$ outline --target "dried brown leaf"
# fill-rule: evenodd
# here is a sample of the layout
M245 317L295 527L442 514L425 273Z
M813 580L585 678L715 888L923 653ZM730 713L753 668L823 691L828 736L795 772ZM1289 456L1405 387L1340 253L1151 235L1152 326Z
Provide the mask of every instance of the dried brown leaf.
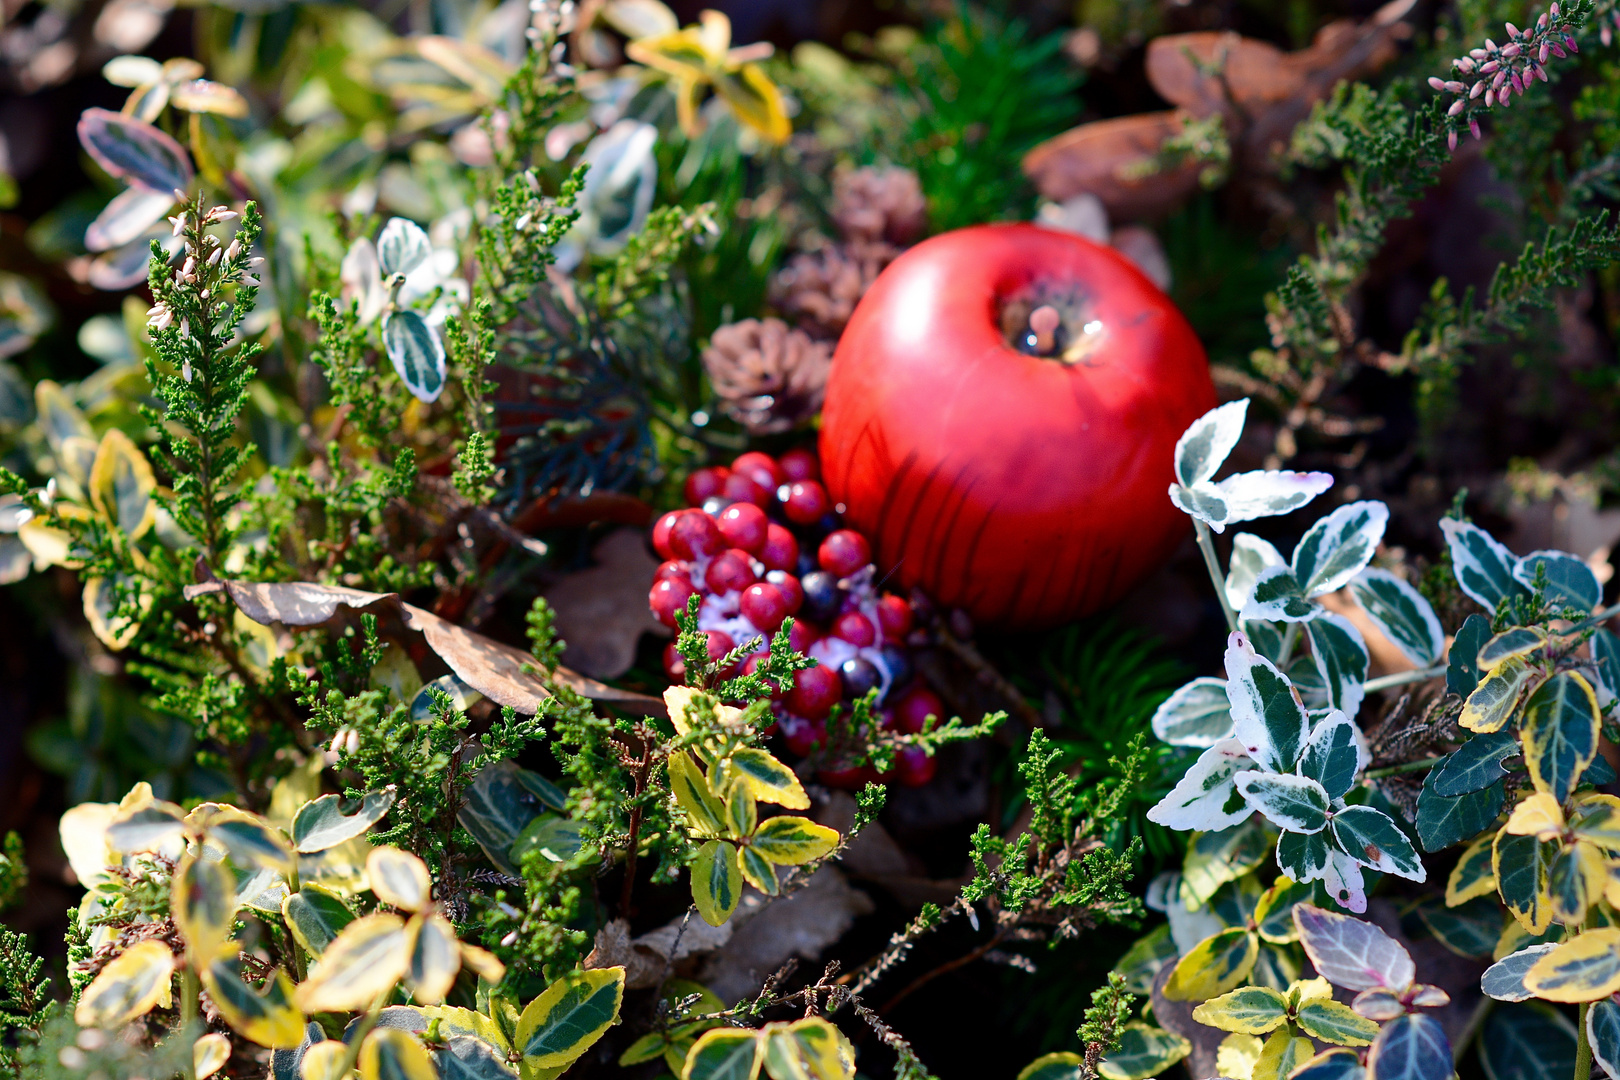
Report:
M1142 174L1137 167L1154 159L1167 139L1181 131L1186 112L1176 110L1132 115L1082 125L1037 146L1024 157L1023 170L1043 196L1057 202L1088 192L1102 201L1111 219L1154 218L1170 210L1197 190L1199 165L1193 161L1176 168Z
M642 531L628 528L615 530L603 538L594 549L595 565L569 575L543 591L555 614L558 635L568 645L563 659L574 669L596 678L617 678L633 666L638 641L645 632L667 637L670 633L649 611L647 593L659 562L648 552Z

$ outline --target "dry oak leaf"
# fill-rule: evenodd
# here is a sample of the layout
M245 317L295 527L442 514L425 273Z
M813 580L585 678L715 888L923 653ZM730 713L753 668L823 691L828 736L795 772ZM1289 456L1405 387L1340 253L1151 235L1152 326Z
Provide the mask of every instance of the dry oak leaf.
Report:
M1130 115L1081 125L1033 148L1023 159L1023 171L1044 197L1059 203L1081 194L1092 194L1102 202L1111 220L1151 218L1166 213L1197 191L1200 164L1190 161L1176 168L1144 173L1139 167L1155 158L1165 141L1182 130L1183 123L1192 114L1179 110Z
M594 548L595 565L566 576L543 591L555 614L558 635L567 645L564 658L570 666L593 678L617 678L633 666L637 645L644 632L669 637L671 632L650 613L647 597L648 585L660 565L648 551L644 531L620 528L606 535Z

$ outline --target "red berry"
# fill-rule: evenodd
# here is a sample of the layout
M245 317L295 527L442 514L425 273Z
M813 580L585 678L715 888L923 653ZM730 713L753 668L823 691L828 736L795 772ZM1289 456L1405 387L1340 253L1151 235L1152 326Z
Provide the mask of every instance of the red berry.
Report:
M751 451L740 455L732 464L733 473L745 475L766 492L774 493L785 478L776 461L763 452Z
M710 467L694 471L686 480L684 486L684 494L689 506L700 506L708 498L721 494L731 470L722 467Z
M857 611L849 611L839 616L833 623L832 634L858 647L866 647L875 643L877 635L872 623L866 616Z
M816 770L817 780L827 787L849 790L859 790L868 781L875 778L875 773L869 767L863 766L846 766Z
M788 492L784 505L784 511L789 520L797 524L808 525L816 523L830 511L831 504L825 489L820 482L814 480L794 481L788 488Z
M784 453L778 460L778 469L787 482L802 480L815 480L820 478L819 460L813 452L803 448L797 448Z
M810 647L822 636L820 632L810 624L802 620L796 619L790 633L790 645L794 652L801 654L807 654Z
M684 611L688 598L696 593L688 581L672 578L664 578L654 582L649 594L649 606L655 617L666 626L673 628L677 626L676 617L677 613Z
M779 719L779 726L786 745L791 752L801 757L809 754L824 736L825 732L824 725L798 716L788 715Z
M898 642L903 640L912 627L913 613L909 604L900 597L889 594L881 597L877 604L877 614L881 630L886 640Z
M663 654L663 666L668 677L677 685L684 685L686 670L684 661L673 642L665 647Z
M744 589L740 602L740 612L759 630L767 634L774 633L788 614L788 605L780 590L774 585L767 583L752 584Z
M711 662L717 662L727 655L735 646L734 640L727 634L718 630L706 630L707 640L707 652ZM736 672L736 665L719 672L722 678L732 677Z
M763 551L767 544L769 523L764 511L757 505L750 502L736 502L722 510L717 519L718 526L730 545L757 556Z
M760 507L769 505L772 491L761 486L750 477L738 472L734 472L726 479L722 496L734 502L747 503Z
M770 654L761 652L750 656L745 662L743 668L743 674L747 675L754 674ZM782 693L774 680L769 678L765 678L765 683L772 688L771 697L776 700L782 698Z
M803 602L803 589L797 577L783 570L769 570L765 576L767 581L780 591L787 606L787 615L797 614Z
M757 579L752 569L747 553L737 549L730 549L718 556L709 564L705 576L707 592L716 595L745 590L755 583Z
M669 559L673 558L674 554L670 546L670 537L673 525L687 510L679 510L666 513L659 518L652 529L651 537L654 548L662 558Z
M690 571L687 565L683 562L675 560L667 560L661 564L655 574L654 581L673 580L691 584Z
M773 570L792 571L796 570L799 557L799 547L797 539L789 529L776 523L769 523L766 530L766 537L761 549L756 554L767 567Z
M937 771L937 758L930 756L919 747L903 747L896 753L896 770L900 784L907 787L920 787L932 780Z
M934 716L937 723L946 719L944 703L929 689L919 685L910 689L894 704L895 722L897 729L904 733L917 733L923 730L930 715Z
M862 535L850 529L839 529L829 534L822 542L818 550L818 560L821 567L839 577L848 577L871 562L870 545Z
M795 673L794 686L787 696L785 702L790 711L797 715L815 720L823 719L842 696L842 680L832 668L822 665L818 665Z
M728 543L713 518L700 511L688 511L676 520L670 529L668 542L673 557L689 560L708 555L715 555L726 549Z

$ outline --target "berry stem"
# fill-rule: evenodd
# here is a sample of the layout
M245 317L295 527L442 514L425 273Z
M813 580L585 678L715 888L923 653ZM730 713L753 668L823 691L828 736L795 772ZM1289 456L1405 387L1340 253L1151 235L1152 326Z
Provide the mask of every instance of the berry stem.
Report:
M1221 571L1213 544L1211 531L1206 523L1195 518L1194 523L1198 544L1202 553L1217 597L1221 606L1229 631L1234 633L1237 629L1237 617L1226 596L1224 586L1224 575Z

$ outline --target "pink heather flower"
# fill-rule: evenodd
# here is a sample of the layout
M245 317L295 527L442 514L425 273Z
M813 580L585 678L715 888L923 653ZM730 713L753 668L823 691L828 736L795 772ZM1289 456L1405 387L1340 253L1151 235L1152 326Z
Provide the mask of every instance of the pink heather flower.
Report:
M1483 79L1474 83L1469 93L1470 99L1477 99L1486 89L1486 83Z
M1481 140L1482 136L1481 129L1478 120L1472 118L1468 121L1471 133L1476 140Z
M1447 140L1449 150L1454 151L1458 148L1458 136L1457 132L1453 130L1448 132Z
M1432 89L1439 91L1443 91L1446 86L1444 81L1437 77L1429 77L1428 82Z

